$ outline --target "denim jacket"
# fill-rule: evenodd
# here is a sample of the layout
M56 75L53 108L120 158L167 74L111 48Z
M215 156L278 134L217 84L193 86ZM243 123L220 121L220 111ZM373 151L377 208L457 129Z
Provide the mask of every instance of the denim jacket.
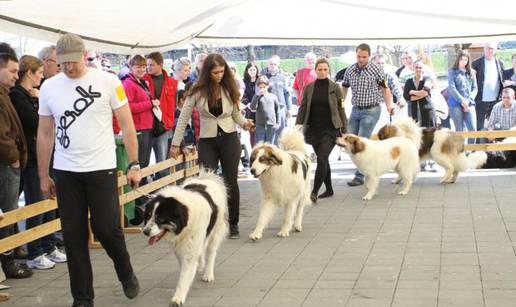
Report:
M474 105L474 100L478 90L476 78L474 75L467 74L465 71L461 71L460 69L453 68L449 70L448 79L448 86L449 97L448 102L449 106L460 106L463 99L466 99L470 101L470 105Z

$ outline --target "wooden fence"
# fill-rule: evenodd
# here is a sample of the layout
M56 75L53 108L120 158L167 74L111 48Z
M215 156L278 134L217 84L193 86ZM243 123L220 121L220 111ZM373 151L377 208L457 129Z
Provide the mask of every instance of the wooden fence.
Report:
M138 190L144 193L150 193L175 182L180 179L194 175L199 172L199 167L197 161L197 153L186 156L180 156L177 160L169 159L145 168L141 170L142 177L150 175L165 169L170 169L170 174L164 177L140 187ZM59 218L18 233L0 240L0 253L7 251L27 243L31 242L61 229L61 224ZM14 210L4 213L4 218L0 223L0 228L16 223L41 214L57 209L57 201L49 199ZM136 191L123 192L123 188L127 183L127 177L121 172L118 173L118 184L121 213L121 224L125 233L132 233L141 231L140 227L125 227L124 218L124 204L143 196ZM96 241L90 226L90 237L89 242L91 248L100 248L100 242ZM181 165L184 166L179 170L175 170Z

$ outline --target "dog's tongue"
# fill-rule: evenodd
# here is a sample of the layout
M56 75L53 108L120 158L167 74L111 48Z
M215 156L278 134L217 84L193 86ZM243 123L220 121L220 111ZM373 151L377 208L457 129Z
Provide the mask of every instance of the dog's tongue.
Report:
M157 242L165 235L166 231L165 230L161 230L163 231L161 232L157 235L150 237L148 241L148 244L152 246L153 245Z

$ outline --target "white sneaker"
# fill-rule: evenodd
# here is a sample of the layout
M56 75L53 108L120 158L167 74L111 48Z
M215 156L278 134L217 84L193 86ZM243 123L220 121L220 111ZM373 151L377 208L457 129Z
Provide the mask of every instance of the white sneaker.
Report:
M62 263L67 262L67 258L66 254L62 252L57 248L55 248L55 250L47 256L48 259L55 263Z
M41 270L45 270L54 268L55 264L56 263L52 261L46 257L46 253L42 255L37 257L32 260L27 260L27 264L28 268L33 269Z

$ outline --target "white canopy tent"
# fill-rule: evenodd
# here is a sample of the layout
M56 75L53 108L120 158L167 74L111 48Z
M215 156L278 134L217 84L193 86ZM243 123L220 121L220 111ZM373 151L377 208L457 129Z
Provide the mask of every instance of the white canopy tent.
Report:
M155 0L146 2L133 0L88 1L36 0L0 0L0 27L3 31L48 41L56 41L61 33L72 32L80 35L86 40L89 47L99 50L121 53L146 53L156 50L164 51L192 42L222 45L274 44L287 45L351 45L361 42L389 44L450 43L516 40L516 19L514 13L514 2L510 0L494 0L477 5L468 0L435 0L425 3L401 0L369 0L365 1L347 0L197 0L185 1Z

